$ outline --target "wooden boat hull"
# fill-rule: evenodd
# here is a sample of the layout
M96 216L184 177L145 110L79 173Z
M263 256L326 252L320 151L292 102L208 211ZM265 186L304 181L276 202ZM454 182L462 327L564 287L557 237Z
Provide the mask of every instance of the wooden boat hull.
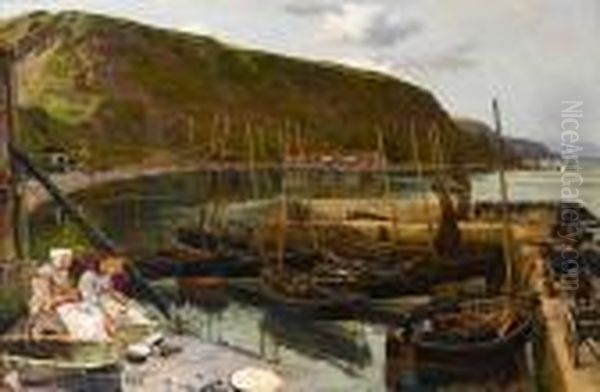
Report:
M527 304L523 308L515 311L514 320L509 328L503 336L495 336L488 339L481 337L473 337L473 341L467 341L459 339L454 340L441 338L439 333L422 333L417 335L413 343L417 362L427 367L438 367L446 369L472 367L470 366L487 367L493 367L506 362L520 352L531 337L534 327L534 316ZM446 312L460 314L447 309Z
M485 275L489 272L489 265L497 263L499 256L495 249L483 250L476 255L462 254L451 260L431 260L431 256L416 252L406 251L407 253L389 250L378 256L376 241L369 240L365 243L351 243L344 247L339 246L329 255L335 258L327 261L333 266L350 270L359 265L365 273L357 273L360 277L353 290L371 298L383 299L426 292L436 285L448 283ZM227 250L209 262L194 261L188 258L186 263L179 263L175 260L154 263L162 266L163 276L197 276L258 277L266 255L259 255L254 247L250 246L247 237L245 242L237 236L218 235L208 231L182 229L178 232L179 236L178 242L189 248L206 253L215 252L219 249L218 243ZM300 270L313 268L315 259L322 256L310 251L309 246L305 248L297 244L287 244L285 255L286 264ZM306 227L290 225L296 231L306 231ZM389 244L379 244L386 250Z
M120 380L120 364L123 357L123 351L129 344L141 341L156 333L158 329L158 324L147 317L145 309L136 301L129 300L124 310L119 302L107 299L103 302L104 308L108 313L114 314L118 312L126 323L118 329L114 339L110 342L83 341L66 334L44 335L33 337L29 334L25 318L13 327L10 333L0 338L0 367L17 368L23 374L38 379L40 374L47 375L49 382L59 381L65 378L70 379L76 376L77 380L73 381L75 386L85 383L87 374L97 374L100 381L104 378L108 382L115 382ZM94 376L88 376L87 380L94 381ZM120 390L108 388L95 390ZM76 390L90 390L80 388Z
M29 352L23 352L23 347L31 347L32 342L26 339L14 339L0 343L3 353L0 365L6 368L18 369L20 381L27 391L29 387L42 390L116 391L122 390L122 372L119 363L119 357L115 351L111 352L98 345L71 343L61 343L63 349L67 349L74 353L80 350L88 353L78 359L77 355L53 358L46 356L38 356ZM92 359L89 352L97 349L101 352ZM44 345L57 343L45 341L36 343Z
M277 293L266 285L261 285L261 295L271 310L278 312L284 312L299 314L313 318L330 320L353 319L359 314L368 306L368 302L366 298L362 296L340 294L335 296L333 295L321 298L313 298L309 299L299 298L294 298Z
M446 369L454 368L458 367L463 368L474 366L494 367L514 358L523 348L526 343L530 339L533 328L533 323L531 319L524 319L511 333L504 338L484 343L478 342L474 343L450 344L441 344L434 342L425 342L423 341L415 343L416 357L418 363L426 367L438 367Z
M64 372L75 371L90 371L108 368L118 365L119 359L118 353L113 347L99 343L84 343L55 338L48 338L32 340L25 337L4 337L0 343L3 354L2 361L6 364L23 368L34 368L41 369L46 368Z
M170 277L184 278L189 277L217 277L232 278L255 277L259 275L261 265L257 259L246 259L232 255L209 261L204 260L181 262L179 260L168 257L160 256L145 260L137 264L138 268L147 279L155 280Z

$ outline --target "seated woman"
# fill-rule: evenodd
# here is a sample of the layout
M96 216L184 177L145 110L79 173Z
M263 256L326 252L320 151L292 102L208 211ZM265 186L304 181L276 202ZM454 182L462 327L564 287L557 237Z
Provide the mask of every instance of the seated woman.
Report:
M104 258L103 263L104 273L110 277L111 285L114 290L118 293L127 296L132 294L132 292L129 278L125 271L125 262L123 258L112 256Z
M114 333L114 329L108 316L104 311L101 304L101 296L104 291L108 290L107 281L99 272L98 262L92 259L89 262L79 280L77 288L78 290L78 301L64 304L58 307L57 311L60 317L67 329L69 334L74 340L92 342L102 342L110 340Z
M140 326L151 325L150 321L138 307L133 306L129 299L114 287L114 278L123 272L122 259L113 256L109 256L100 261L95 258L90 259L91 263L81 276L78 283L78 289L81 301L65 308L69 311L64 317L71 317L76 325L86 324L87 331L72 331L80 340L106 341L114 338L118 330L123 326Z
M103 281L103 290L100 297L103 310L107 314L113 325L118 327L122 325L133 326L144 326L152 324L141 308L135 305L125 293L129 292L127 281L127 277L124 270L124 265L125 261L121 258L116 256L109 256L100 262L100 271Z
M32 334L34 338L49 334L53 335L65 333L65 326L61 321L57 313L57 309L64 304L78 301L78 296L77 292L71 283L69 272L72 262L72 251L68 249L52 249L50 252L50 263L45 264L38 268L33 275L31 283L31 297L29 303L29 311L28 332Z

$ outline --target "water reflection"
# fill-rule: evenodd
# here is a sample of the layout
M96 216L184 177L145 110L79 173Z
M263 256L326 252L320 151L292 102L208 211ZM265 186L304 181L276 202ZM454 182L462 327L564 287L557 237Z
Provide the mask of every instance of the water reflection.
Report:
M372 365L373 358L367 340L364 325L357 322L329 322L304 319L298 315L289 314L273 311L265 311L261 325L262 332L269 334L269 338L305 356L317 359L325 360L338 367L348 373L355 375L357 371Z

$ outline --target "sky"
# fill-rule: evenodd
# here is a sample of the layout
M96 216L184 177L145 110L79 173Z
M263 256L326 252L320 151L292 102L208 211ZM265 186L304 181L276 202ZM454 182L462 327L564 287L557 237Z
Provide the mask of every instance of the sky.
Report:
M211 35L234 44L314 59L333 61L386 72L431 90L446 110L455 116L477 118L491 123L490 102L493 96L499 99L507 133L540 141L559 149L561 141L561 112L564 101L583 101L583 117L580 130L580 145L600 144L600 81L600 45L596 42L600 34L600 0L143 0L0 0L0 17L8 17L32 10L83 10L120 16L164 27Z

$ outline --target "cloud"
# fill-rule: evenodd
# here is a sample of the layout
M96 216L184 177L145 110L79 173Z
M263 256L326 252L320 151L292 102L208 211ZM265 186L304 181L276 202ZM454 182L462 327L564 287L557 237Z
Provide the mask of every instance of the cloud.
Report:
M424 30L424 24L416 20L406 20L400 17L386 7L380 4L354 3L344 3L339 9L330 11L324 15L323 24L323 29L330 38L343 42L382 47L383 46L392 46L417 34Z
M450 71L455 72L464 69L473 67L477 65L477 62L474 58L474 52L476 45L471 42L467 42L449 48L439 53L434 53L429 57L422 60L425 67L428 67L440 71Z
M422 81L423 77L427 78L432 75L440 77L444 75L448 75L473 68L481 65L476 59L477 45L473 42L469 41L452 45L445 47L424 52L419 54L403 55L390 51L380 51L362 56L351 56L340 58L339 61L350 66L377 71L410 79L414 81Z
M363 69L381 72L384 73L391 74L395 71L393 62L386 61L386 59L377 57L347 57L345 58L341 58L337 61L348 66Z
M431 49L425 52L419 54L403 55L398 55L392 52L379 52L369 58L369 61L363 61L364 65L371 69L379 70L398 75L415 75L419 74L426 75L442 75L448 73L454 73L475 67L479 65L475 57L477 47L474 42L466 42L438 49Z
M300 3L296 2L291 2L284 5L284 10L288 13L295 16L310 17L314 17L323 15L328 13L340 11L340 6L336 4L331 3L311 2L304 2Z

